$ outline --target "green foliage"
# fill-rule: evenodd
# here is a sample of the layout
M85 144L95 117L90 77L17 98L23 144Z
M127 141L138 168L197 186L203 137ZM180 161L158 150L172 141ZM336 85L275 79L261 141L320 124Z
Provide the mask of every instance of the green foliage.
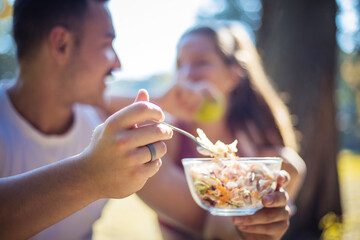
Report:
M339 51L338 60L338 64L337 87L336 91L337 101L338 121L341 139L340 144L340 148L350 149L359 152L360 150L360 83L360 56L355 54L349 54Z
M251 31L255 31L259 29L261 25L261 15L262 5L260 0L210 0L208 4L202 7L198 13L198 18L200 21L203 20L215 19L220 20L227 20L238 21L242 23L247 29Z
M15 46L11 34L11 19L12 21L11 12L11 5L5 0L0 0L0 81L4 79L11 79L15 77L16 65L15 50Z
M319 227L324 230L323 231L321 238L321 239L326 240L341 240L343 235L343 226L340 220L340 217L338 216L334 213L331 212L327 214L320 220Z
M15 70L16 62L15 57L12 53L12 55L6 54L0 54L0 81L4 79L13 79L15 76Z

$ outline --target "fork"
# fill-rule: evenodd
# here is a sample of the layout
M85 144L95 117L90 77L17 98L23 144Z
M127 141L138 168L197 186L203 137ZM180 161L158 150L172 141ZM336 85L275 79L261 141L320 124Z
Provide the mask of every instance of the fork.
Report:
M208 156L214 156L218 155L203 144L197 140L197 138L188 132L165 122L161 122L153 120L150 120L153 122L158 124L162 124L169 127L175 131L182 134L186 136L195 142L197 150L200 154Z

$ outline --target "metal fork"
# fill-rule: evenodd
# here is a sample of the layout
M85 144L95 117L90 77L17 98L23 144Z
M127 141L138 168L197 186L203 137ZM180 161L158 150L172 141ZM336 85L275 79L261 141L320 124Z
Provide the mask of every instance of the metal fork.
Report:
M150 120L153 122L158 124L162 124L171 128L175 131L182 134L186 136L195 142L197 150L200 154L208 156L216 156L217 154L215 153L200 142L196 139L197 138L188 132L174 126L165 122L161 122L153 120Z

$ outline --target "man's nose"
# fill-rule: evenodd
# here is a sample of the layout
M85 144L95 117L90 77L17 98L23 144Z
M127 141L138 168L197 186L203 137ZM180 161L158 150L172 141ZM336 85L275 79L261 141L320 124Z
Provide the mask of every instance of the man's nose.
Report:
M121 69L121 65L122 66L119 58L117 54L116 53L117 52L113 52L115 53L114 66L114 69Z

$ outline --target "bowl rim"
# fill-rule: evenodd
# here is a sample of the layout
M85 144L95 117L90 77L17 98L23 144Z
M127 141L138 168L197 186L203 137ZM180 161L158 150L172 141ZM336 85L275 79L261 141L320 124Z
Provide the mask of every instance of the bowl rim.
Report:
M218 158L203 158L199 157L201 158L182 158L182 163L193 163L210 162L214 161L215 162L219 161L232 162L256 162L275 163L280 163L284 160L280 157L238 157Z

